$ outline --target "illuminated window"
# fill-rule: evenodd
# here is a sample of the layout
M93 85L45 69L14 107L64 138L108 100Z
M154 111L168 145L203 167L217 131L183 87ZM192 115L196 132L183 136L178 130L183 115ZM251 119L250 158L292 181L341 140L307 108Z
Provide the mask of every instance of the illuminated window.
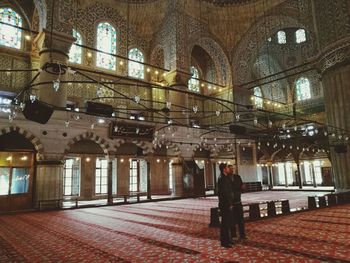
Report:
M322 185L323 180L322 178L321 161L317 160L316 159L313 163L314 167L314 171L315 179L317 185Z
M310 83L308 79L303 77L300 77L296 82L296 95L297 101L301 101L306 100L311 98Z
M22 30L12 26L3 24L0 24L0 45L1 45L13 48L20 49L21 48L22 34ZM22 27L22 19L15 11L10 8L0 8L0 21L4 23L10 24L15 26Z
M289 185L293 185L294 183L293 175L293 171L292 164L288 162L286 163L285 164L287 184Z
M107 194L108 176L108 163L106 159L98 158L96 160L95 183L96 181L95 188L95 193L98 194Z
M277 36L279 45L280 44L286 44L286 35L285 31L278 31Z
M112 25L111 25L107 22L103 22L98 25L97 30L97 49L106 53L98 52L97 51L97 56L96 65L99 67L111 70L115 70L116 68L116 57L110 54L116 54L116 48L117 50L116 43L117 40L116 35L116 31Z
M7 98L1 97L0 98L0 112L8 113L12 112L11 111L10 105L11 107L11 102L12 100Z
M65 160L64 169L63 187L64 195L67 196L79 196L80 194L80 158L68 158Z
M130 163L130 186L129 188L130 192L134 192L138 191L138 164L137 160L131 160Z
M193 66L191 66L190 69L192 76L188 83L188 89L191 91L200 93L199 75L198 69Z
M306 34L304 29L299 29L295 32L296 42L297 43L301 43L306 41Z
M304 164L304 180L305 184L309 184L309 185L313 183L313 181L311 173L311 166L309 162L305 161Z
M170 162L169 165L169 189L172 190L173 190L173 171L172 162Z
M261 88L257 87L255 87L254 90L254 98L256 107L261 108L263 108L263 101Z
M138 49L136 48L134 48L129 51L128 56L129 59L141 62L141 63L130 61L128 63L128 75L131 77L142 79L144 79L144 65L142 64L144 61L144 56L142 52Z
M73 29L73 37L76 38L75 44L72 45L70 49L69 56L69 61L73 63L80 64L81 64L82 58L82 47L75 45L76 44L82 45L82 38L80 33Z
M284 163L278 163L278 173L279 185L284 185L286 184L286 180L285 169Z

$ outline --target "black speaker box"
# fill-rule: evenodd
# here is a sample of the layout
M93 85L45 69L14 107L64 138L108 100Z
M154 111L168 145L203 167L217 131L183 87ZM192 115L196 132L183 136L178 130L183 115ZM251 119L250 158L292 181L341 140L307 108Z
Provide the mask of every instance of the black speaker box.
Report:
M54 110L53 107L45 103L36 100L32 102L28 100L28 101L25 102L25 104L24 108L22 112L26 119L43 124L46 124L50 118Z
M246 128L242 126L234 125L230 125L229 127L230 133L235 134L241 135L245 135L246 133Z
M104 117L112 117L113 112L113 108L111 105L100 103L95 102L91 101L87 101L86 104L86 112L87 114L92 115Z
M335 152L338 153L347 153L347 145L343 144L338 144L340 145L335 145L334 148Z

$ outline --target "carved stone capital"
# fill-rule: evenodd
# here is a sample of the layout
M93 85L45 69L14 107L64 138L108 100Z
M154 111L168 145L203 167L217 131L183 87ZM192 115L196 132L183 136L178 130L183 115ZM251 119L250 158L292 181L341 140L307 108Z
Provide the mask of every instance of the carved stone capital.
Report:
M43 29L36 37L34 40L34 44L37 50L39 50L39 54L46 52L52 51L53 52L60 53L68 58L69 51L72 44L75 40L73 36L63 33L55 31L53 31L51 36L51 31L47 30L48 29Z
M176 70L173 70L169 72L164 77L169 86L185 86L187 87L189 79L191 78L191 74L185 72L181 72Z

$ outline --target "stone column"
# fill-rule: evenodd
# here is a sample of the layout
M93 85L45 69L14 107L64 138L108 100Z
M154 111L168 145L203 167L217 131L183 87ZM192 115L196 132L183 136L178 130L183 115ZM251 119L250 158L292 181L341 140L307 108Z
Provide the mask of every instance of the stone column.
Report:
M270 162L267 162L268 178L269 185L269 189L273 189L273 182L272 167L272 161L268 161Z
M350 89L350 4L348 0L322 0L324 1L313 0L312 2L314 11L313 15L318 35L318 44L320 49L319 64L319 70L322 76L322 83L324 90L324 96L327 119L329 127L333 126L342 129L349 137L350 117L348 113L350 110L350 100L349 102ZM348 144L347 141L334 140L330 136L330 152L336 190L341 191L350 189L350 153L338 153L334 151L334 144Z
M188 88L187 83L190 78L190 74L183 73L175 70L168 73L165 78L170 87L169 89L168 96L172 106L171 107L169 116L175 125L176 124L188 125L189 121L188 117L190 113L181 107L188 108L188 94L181 92L182 91L187 91Z
M325 91L325 102L328 124L332 126L338 127L347 131L349 137L350 123L350 115L347 113L350 112L350 63L344 61L346 64L341 63L325 71L322 78L323 84ZM336 153L333 146L330 150L332 166L335 180L335 186L338 191L346 190L350 190L350 155L349 151L346 153ZM349 145L347 141L332 141L332 137L330 137L330 145L339 144L337 143ZM350 59L350 45L348 48L348 54Z
M43 70L40 74L38 80L39 83L47 83L38 86L38 94L40 100L54 106L62 107L66 107L67 91L66 84L60 82L67 80L67 71L63 65L67 65L69 57L68 54L71 46L75 39L72 36L65 33L54 31L53 32L43 29L37 36L34 41L34 43L37 47L39 51L39 65ZM53 81L59 81L59 87L57 91L53 88Z
M107 198L107 203L109 204L113 204L112 186L113 181L112 178L113 175L112 170L113 165L112 160L108 160L107 175L108 173L108 181Z

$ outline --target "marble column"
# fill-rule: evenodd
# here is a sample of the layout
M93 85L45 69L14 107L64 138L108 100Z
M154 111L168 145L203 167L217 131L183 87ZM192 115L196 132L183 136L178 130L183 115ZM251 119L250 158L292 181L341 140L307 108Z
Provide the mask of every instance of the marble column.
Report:
M328 124L348 131L348 135L349 137L350 125L350 116L348 113L350 110L350 63L348 60L347 64L340 64L324 72L322 77L322 81L325 92L325 102ZM334 147L330 147L331 160L335 181L335 186L338 191L346 190L350 190L350 152L342 153L337 153L334 149ZM332 137L330 137L330 145L334 144L343 143L348 145L348 141L338 142L332 141Z
M350 4L348 0L312 0L315 27L317 32L317 42L319 49L319 63L318 68L321 73L324 92L325 106L328 124L329 128L333 126L343 130L349 137L350 117L348 113L350 110L350 100L349 102L350 91ZM336 191L350 190L350 153L337 153L334 149L334 145L339 144L344 144L348 145L347 141L334 140L330 135L330 153L335 182ZM341 135L336 131L334 131L337 135Z
M108 160L107 173L108 177L107 190L107 203L109 204L113 204L113 198L112 191L113 189L112 185L113 181L113 169L112 171L113 165L112 160Z
M40 100L54 106L61 107L66 107L67 91L66 84L61 82L68 80L68 74L64 65L67 65L69 57L68 54L71 46L75 39L72 36L65 33L54 31L53 32L43 29L37 36L34 41L34 46L35 44L39 51L39 67L43 69L38 78L38 83L45 83L38 86L38 95ZM59 81L59 87L56 91L53 85L54 81Z

